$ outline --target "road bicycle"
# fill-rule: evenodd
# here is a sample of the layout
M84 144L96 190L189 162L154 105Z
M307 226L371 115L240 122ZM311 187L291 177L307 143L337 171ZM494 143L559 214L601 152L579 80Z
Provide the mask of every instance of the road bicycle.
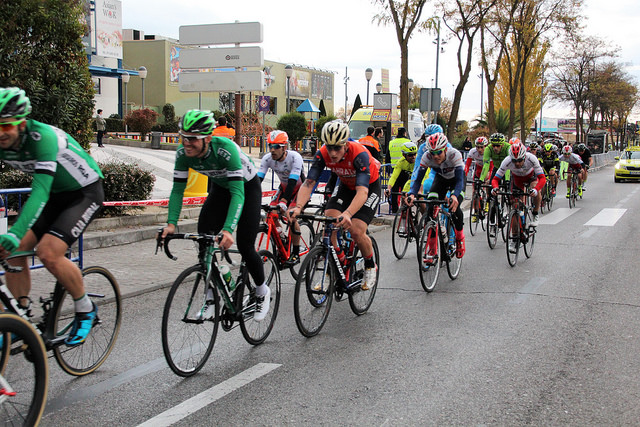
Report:
M281 225L287 220L279 215L280 209L278 206L271 206L263 203L262 208L266 215L263 222L260 226L256 240L258 250L265 250L274 254L279 270L290 269L293 278L296 279L301 261L307 254L313 245L315 234L311 224L305 221L298 221L300 232L300 246L297 260L292 260L292 237L296 233L290 223L286 223L286 232Z
M52 351L55 359L61 368L67 373L74 376L83 376L93 372L104 363L115 345L121 323L122 301L118 283L113 275L105 268L98 266L93 266L82 269L83 281L86 293L99 309L89 335L82 344L75 346L67 346L64 342L72 328L75 315L74 300L58 281L48 297L40 297L42 316L36 319L32 312L30 299L26 307L22 305L13 296L6 285L0 284L0 299L5 309L34 324L43 341L46 351ZM6 259L9 260L20 257L34 257L35 251L17 252ZM19 272L21 267L11 266L3 260L2 265L6 272ZM20 353L22 348L16 347L11 353Z
M571 181L568 201L570 209L574 207L579 196L581 199L582 197L579 193L578 179L577 175L582 171L575 171L570 168L567 172L567 182Z
M322 239L309 253L302 264L295 287L294 298L294 313L297 327L303 336L310 337L317 335L325 324L334 298L340 301L347 297L352 311L357 315L361 315L368 311L373 301L377 288L379 276L379 269L376 274L376 284L363 289L365 272L364 259L350 233L335 226L336 218L305 214L300 214L298 218L306 220L319 222L324 225ZM330 240L333 232L337 233L338 248L341 248L345 256L344 261L340 260L338 252ZM375 239L370 236L373 248L375 264L379 267L380 263L379 251Z
M485 209L488 211L487 206L488 202L487 191L491 186L476 178L473 182L473 188L469 218L470 222L470 231L471 235L476 235L479 224L482 228L482 230L486 230L485 221L487 216Z
M507 238L505 227L507 223L507 216L510 209L510 199L505 195L510 194L507 190L511 183L502 181L500 184L498 194L490 197L486 231L488 244L491 249L494 249L497 243L498 230L502 236L502 240L506 242Z
M546 181L545 185L542 190L541 195L542 193L542 200L540 212L543 213L545 208L549 212L551 211L553 204L555 195L552 192L552 187L549 176L547 174Z
M529 259L532 254L535 241L536 227L530 225L533 216L532 209L529 205L531 202L529 195L528 186L525 186L525 191L515 188L511 191L512 203L512 208L509 213L508 218L508 239L506 247L507 259L510 266L514 267L517 263L520 246L523 246L525 255Z
M394 255L398 259L402 259L406 253L409 243L413 241L419 242L419 221L420 215L417 206L408 206L404 201L404 197L407 193L397 192L392 192L390 197L402 196L401 204L398 213L394 218L392 230L392 246Z
M216 339L219 324L224 331L229 331L239 324L243 336L249 344L258 345L264 342L269 335L275 322L279 308L281 284L277 262L273 254L265 250L258 251L264 265L266 282L271 291L269 312L264 320L257 322L254 318L256 307L256 287L243 259L236 280L227 283L220 270L222 265L218 259L218 254L232 264L229 252L237 253L237 251L225 251L215 245L221 236L193 233L179 233L167 235L163 240L159 229L156 251L162 247L167 257L173 260L178 259L170 253L169 244L171 240L180 239L193 241L198 245L199 262L183 271L176 279L168 293L163 312L161 329L163 353L169 366L174 373L183 377L192 376L202 369L211 353Z
M453 220L448 208L449 199L429 199L425 200L414 200L414 203L424 203L431 206L431 214L424 223L424 227L420 233L419 256L419 270L422 287L427 292L432 292L436 285L441 267L445 264L450 279L455 280L460 274L462 263L462 258L456 258L456 252L457 248Z
M0 337L3 341L0 345L0 422L4 425L34 426L39 423L47 400L48 384L48 364L46 350L40 335L30 323L14 313L2 312L0 316ZM23 353L26 357L17 357L17 353Z

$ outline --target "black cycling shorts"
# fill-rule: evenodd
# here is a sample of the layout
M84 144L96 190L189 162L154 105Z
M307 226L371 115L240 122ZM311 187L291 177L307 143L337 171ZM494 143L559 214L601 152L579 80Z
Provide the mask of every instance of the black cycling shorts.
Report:
M372 221L376 214L376 211L380 202L381 188L380 180L378 179L369 185L368 198L360 210L353 215L353 218L359 219L368 224ZM350 189L343 185L340 185L336 195L331 198L328 202L325 209L335 209L344 212L350 205L356 194L356 190Z
M74 243L101 209L104 198L102 179L79 190L66 192L52 193L41 214L31 229L39 241L45 233L51 234L66 242L69 247Z

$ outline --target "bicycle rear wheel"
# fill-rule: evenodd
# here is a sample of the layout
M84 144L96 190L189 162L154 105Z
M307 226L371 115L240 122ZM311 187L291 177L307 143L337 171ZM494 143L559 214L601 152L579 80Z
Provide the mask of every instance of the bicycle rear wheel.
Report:
M270 297L270 307L266 317L261 321L256 321L253 316L255 312L255 285L244 284L239 292L238 297L243 299L242 312L240 320L240 325L242 333L246 341L253 345L258 345L264 342L271 332L277 316L279 307L281 288L280 277L279 272L275 258L273 254L267 251L262 250L258 251L263 263L266 283L269 287L271 292ZM252 280L251 276L248 272L242 275L248 280Z
M521 229L520 223L521 219L518 211L514 209L510 211L508 224L507 226L508 238L506 246L507 259L509 264L511 267L515 266L517 262L519 249L521 241L520 237Z
M419 250L419 268L420 278L423 289L427 292L432 292L436 285L440 269L440 240L438 234L438 229L436 221L430 220L421 234Z
M299 260L296 264L291 266L290 269L292 275L294 279L297 279L299 269L301 265L304 258L309 252L314 245L315 237L315 233L312 226L309 222L305 221L299 221L298 223L300 227L301 237L300 241L299 256Z
M213 303L214 309L209 318L205 316L206 293L209 287L203 267L199 264L191 267L182 272L175 281L170 290L165 303L162 320L162 345L166 361L173 372L182 377L189 377L198 372L205 364L213 348L216 338L219 324L220 302L217 291L213 290Z
M82 345L68 347L63 344L55 346L53 350L55 359L62 369L70 375L81 376L91 373L103 364L112 350L118 335L121 322L122 302L118 283L112 274L105 268L97 266L83 268L83 281L86 293L98 308L98 313L90 333ZM56 303L56 312L54 328L57 337L65 335L69 332L75 313L73 297L65 291Z
M526 258L530 258L533 253L534 242L535 244L536 227L527 226L527 230L523 232L523 239L522 243L524 251ZM527 214L527 221L529 224L532 219L532 211L528 209Z
M487 239L490 249L494 249L497 243L497 239L499 224L500 220L496 202L492 200L489 206L489 211L487 217L487 225L486 229L487 233Z
M450 242L446 245L447 247L448 256L447 258L446 265L448 274L451 280L457 279L461 270L462 262L462 258L457 258L456 254L457 246L456 242ZM454 226L452 221L448 221L447 231L449 236L454 234L453 230Z
M409 236L411 231L408 218L410 213L408 208L403 207L397 215L395 216L392 229L392 246L394 254L397 259L402 259L404 256L407 250L409 242ZM398 232L402 228L402 233Z
M48 364L45 347L38 333L30 323L15 314L9 313L0 313L0 335L2 342L0 351L3 361L3 368L0 374L0 412L3 425L18 425L33 426L39 423L46 403L48 388Z
M294 298L294 314L297 326L302 335L309 337L315 336L319 333L326 321L332 304L334 288L337 275L331 261L327 256L329 252L325 246L317 246L312 249L301 266L295 287Z
M374 238L370 236L373 248L375 262L377 267L376 276L376 283L372 286L370 285L368 290L362 290L361 285L352 290L348 290L348 296L350 307L354 314L361 315L368 311L373 301L377 289L379 277L380 260L378 246ZM364 276L365 272L364 265L364 259L359 253L355 261L351 263L349 274L351 285L356 281L364 282ZM362 268L357 264L361 263Z

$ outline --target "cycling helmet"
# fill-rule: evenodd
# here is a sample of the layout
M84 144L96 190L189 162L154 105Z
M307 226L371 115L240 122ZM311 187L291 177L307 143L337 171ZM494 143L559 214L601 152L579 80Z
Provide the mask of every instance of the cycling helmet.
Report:
M521 143L520 139L516 137L514 137L510 139L509 142L510 145L513 145L517 143Z
M502 143L506 142L506 140L505 136L501 133L495 133L490 136L490 142L493 143Z
M436 124L429 124L425 129L424 134L425 136L429 136L438 133L443 133L443 129L440 125Z
M586 145L582 143L579 143L577 147L577 151L581 151L586 150Z
M279 130L273 130L268 134L267 141L268 144L282 144L286 146L288 142L288 135L286 132Z
M442 149L446 147L448 143L447 137L442 133L437 133L430 136L427 143L427 148L432 151L436 151Z
M562 147L562 154L564 155L568 155L572 154L573 151L571 146L569 145L565 145L567 146Z
M526 154L526 148L518 139L518 141L514 143L510 146L509 153L512 159L515 160L521 160L525 158Z
M537 142L534 141L529 144L529 147L532 152L533 151L537 150L539 147Z
M340 121L335 120L327 123L323 127L321 133L321 139L324 144L329 145L345 145L350 135L350 133L348 125Z
M484 147L488 145L488 141L486 137L482 136L480 137L478 137L475 141L475 146L478 147Z
M6 88L0 88L0 118L9 118L13 117L18 118L25 118L31 111L31 106L30 101L23 90L16 87L10 87Z
M406 142L400 147L403 155L410 154L416 154L417 152L417 148L416 144L410 141Z
M554 150L554 145L550 143L548 143L544 145L544 151L548 153L553 152Z
M214 128L215 121L212 112L193 109L187 112L182 119L179 125L180 129L186 132L202 134L203 135L207 135L211 134Z

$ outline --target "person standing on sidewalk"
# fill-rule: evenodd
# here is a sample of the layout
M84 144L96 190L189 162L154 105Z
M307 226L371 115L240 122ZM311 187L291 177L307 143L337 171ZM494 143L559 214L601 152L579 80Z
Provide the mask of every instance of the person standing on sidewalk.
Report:
M220 116L217 121L217 125L213 131L212 136L225 137L233 140L236 134L235 129L231 128L227 126L227 120L225 116Z
M373 136L376 129L372 126L367 128L367 135L364 137L358 140L358 142L366 147L369 151L372 157L379 161L381 160L379 143L377 139Z
M96 119L95 117L97 132L97 141L98 147L104 147L103 142L103 138L105 134L106 130L106 121L102 116L102 109L98 109L97 112Z

